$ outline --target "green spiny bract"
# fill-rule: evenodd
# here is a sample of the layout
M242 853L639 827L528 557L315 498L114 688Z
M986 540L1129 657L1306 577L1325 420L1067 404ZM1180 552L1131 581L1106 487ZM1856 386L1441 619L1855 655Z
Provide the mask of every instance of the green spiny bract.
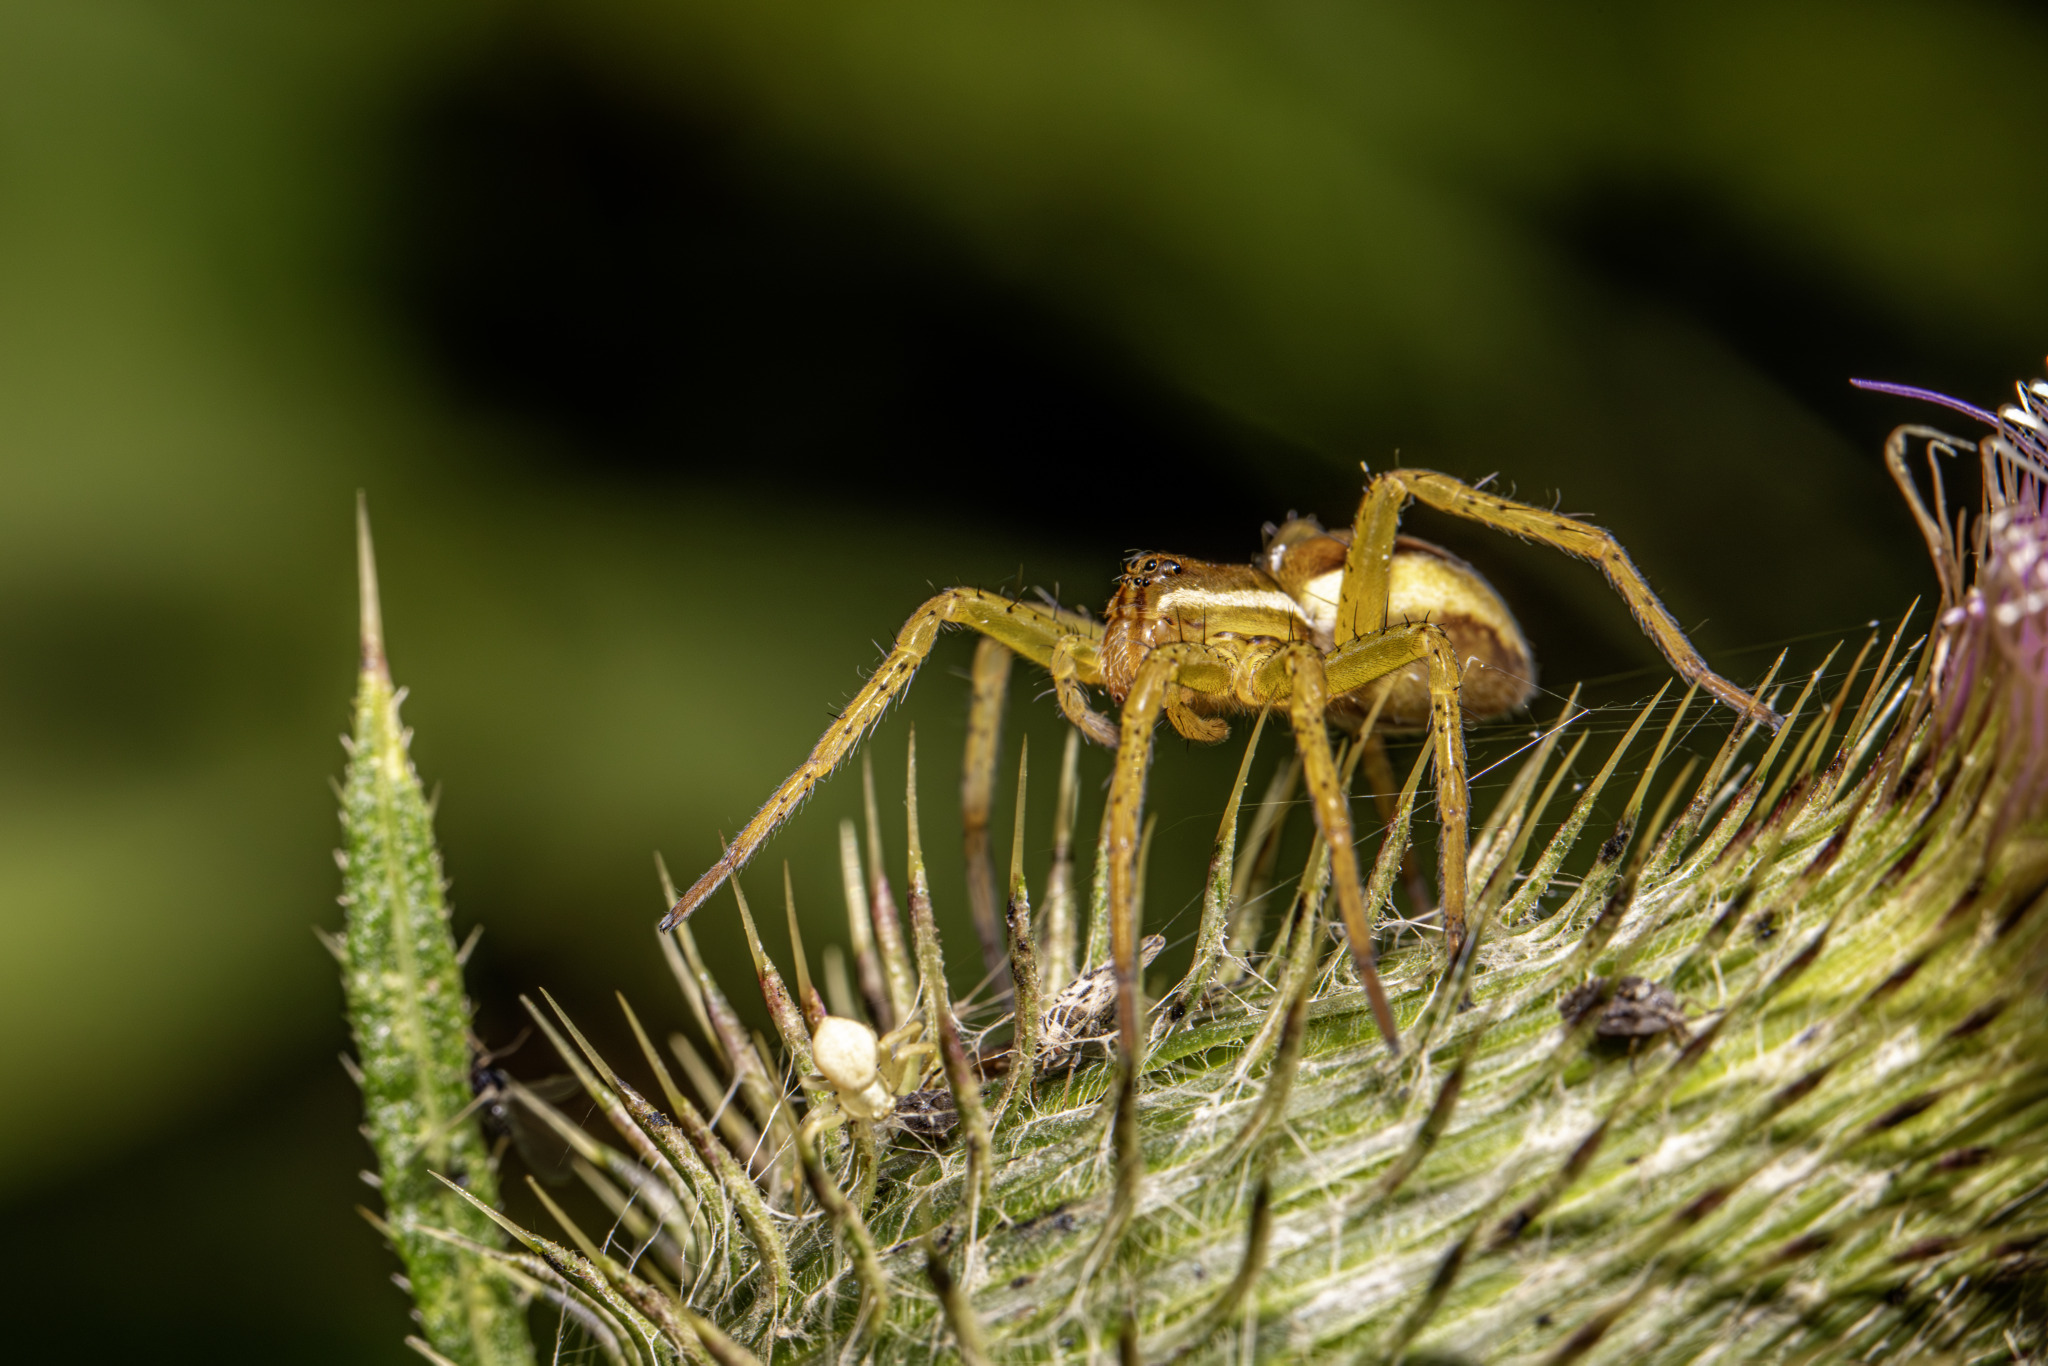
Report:
M866 1122L816 1123L822 1078L780 1075L736 1021L682 928L669 958L726 1075L685 1050L704 1110L682 1093L643 1031L644 1062L671 1109L659 1111L583 1044L556 1040L614 1126L623 1152L574 1131L585 1173L632 1237L604 1251L561 1215L581 1254L522 1231L531 1273L577 1305L596 1345L615 1360L1222 1360L2033 1360L2048 1311L2048 1000L2048 529L2033 472L2048 466L2025 391L1982 448L1990 482L1968 581L1960 530L1923 515L1945 595L1925 648L1902 648L1904 625L1870 671L1867 647L1832 691L1815 671L1775 737L1738 726L1698 780L1644 816L1652 778L1693 698L1669 714L1622 816L1560 907L1542 908L1602 789L1660 706L1645 707L1547 843L1534 838L1585 738L1571 704L1475 833L1473 949L1455 962L1393 923L1388 893L1406 843L1416 782L1411 776L1369 880L1403 1052L1391 1057L1322 908L1327 863L1316 849L1270 937L1244 914L1249 872L1279 827L1262 812L1241 852L1234 793L1209 875L1196 967L1157 1007L1135 1079L1118 1058L1060 1059L1019 1084L980 1081L960 1051L922 904L918 972L907 962L885 881L846 838L849 913L877 920L851 937L877 1025L901 1024L910 992L882 985L920 975L916 1021L882 1046L989 1130L945 1143ZM1041 1010L1063 987L1057 952L1042 983L1017 982L1019 1008ZM778 977L768 994L785 1026L790 1004Z
M483 1201L496 1202L495 1171L474 1115L468 1009L425 795L412 765L385 654L367 523L358 511L362 586L362 662L346 778L342 788L344 933L327 941L341 965L365 1111L364 1132L376 1149L384 1215L371 1217L398 1251L428 1345L444 1358L478 1366L521 1366L534 1360L519 1295L508 1273L463 1244L499 1242L489 1220L444 1188L434 1174L450 1175Z

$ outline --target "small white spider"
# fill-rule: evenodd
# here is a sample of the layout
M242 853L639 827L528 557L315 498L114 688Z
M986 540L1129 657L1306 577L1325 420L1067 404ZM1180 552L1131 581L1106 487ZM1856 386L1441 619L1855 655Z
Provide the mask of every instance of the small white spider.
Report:
M826 1015L813 1032L813 1058L823 1082L828 1084L831 1092L814 1105L804 1121L804 1135L807 1140L827 1128L843 1123L848 1117L870 1124L893 1118L900 1097L916 1091L935 1051L933 1043L920 1041L924 1022L915 1019L879 1038L867 1024L852 1019Z

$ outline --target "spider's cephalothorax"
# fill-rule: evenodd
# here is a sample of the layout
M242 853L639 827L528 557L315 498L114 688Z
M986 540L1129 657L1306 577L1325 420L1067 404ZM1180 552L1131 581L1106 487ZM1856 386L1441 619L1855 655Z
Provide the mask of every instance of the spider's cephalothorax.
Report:
M1612 536L1583 522L1421 470L1394 470L1371 478L1349 532L1327 532L1310 518L1271 529L1259 560L1231 566L1154 553L1133 557L1101 624L1086 613L959 587L936 595L907 620L882 666L712 868L678 899L665 924L687 916L748 859L905 690L944 625L967 625L1049 670L1064 714L1091 739L1119 749L1109 808L1108 910L1123 1032L1137 1038L1133 992L1140 956L1135 877L1143 788L1155 727L1162 716L1186 737L1213 741L1226 732L1220 712L1272 709L1288 716L1359 978L1389 1045L1399 1045L1373 962L1373 924L1364 903L1348 804L1327 729L1363 717L1376 703L1387 720L1431 731L1441 827L1439 877L1448 962L1455 961L1465 940L1468 806L1462 729L1466 717L1496 715L1525 702L1534 681L1530 649L1502 600L1472 568L1445 551L1397 533L1401 510L1411 500L1596 563L1677 672L1746 717L1776 727L1777 715L1710 669ZM1090 707L1089 688L1105 691L1120 707L1114 721Z
M1254 564L1219 564L1182 556L1147 553L1132 556L1106 612L1100 662L1106 692L1121 704L1143 659L1160 643L1193 642L1234 653L1254 667L1237 670L1240 683L1257 678L1257 666L1291 642L1307 642L1326 654L1333 648L1344 569L1353 535L1349 529L1330 532L1311 516L1268 527L1265 550ZM1387 620L1400 624L1429 622L1441 626L1464 670L1459 697L1465 721L1489 719L1522 707L1534 692L1534 662L1527 642L1502 598L1471 565L1442 548L1414 537L1398 536L1388 563ZM1355 724L1377 703L1383 723L1406 727L1426 725L1431 716L1428 667L1418 660L1331 701L1331 720ZM1203 716L1256 708L1271 700L1242 689L1212 692L1190 689L1184 701L1192 713Z

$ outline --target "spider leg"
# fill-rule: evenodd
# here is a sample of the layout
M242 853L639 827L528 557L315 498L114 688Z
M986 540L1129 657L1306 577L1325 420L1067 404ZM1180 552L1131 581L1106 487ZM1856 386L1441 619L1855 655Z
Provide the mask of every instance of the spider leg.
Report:
M893 1094L902 1095L915 1090L939 1052L938 1044L931 1042L920 1042L902 1046L880 1069L885 1082ZM909 1065L914 1061L919 1062L915 1068Z
M1393 1052L1400 1052L1399 1036L1386 995L1376 971L1372 924L1364 905L1350 810L1330 746L1326 713L1331 687L1322 655L1311 645L1295 642L1275 656L1289 683L1286 703L1295 732L1303 773L1330 861L1330 877L1337 894L1355 966L1371 1002L1377 1026ZM1260 673L1270 678L1271 662Z
M1078 614L1020 602L983 590L954 588L931 598L908 619L880 667L821 737L804 763L782 784L733 841L722 857L679 898L662 922L663 929L673 928L690 914L749 859L813 789L828 776L909 685L945 625L963 625L979 631L1041 666L1049 666L1057 652L1073 663L1079 682L1099 681L1099 669L1092 675L1095 641L1077 635Z
M1440 827L1440 884L1448 948L1452 962L1464 939L1469 805L1459 688L1460 670L1447 634L1431 622L1384 628L1372 635L1355 638L1319 660L1329 696L1341 696L1418 660L1427 661L1432 708L1431 732L1434 740ZM1338 839L1326 823L1323 834L1332 851L1332 872L1362 980L1375 985L1365 974L1366 956L1370 954L1370 929L1357 885L1355 854L1347 853L1353 872L1343 876L1337 858ZM1285 686L1279 672L1290 669L1296 689L1310 672L1290 650L1262 668L1257 682L1262 691L1276 693ZM1311 744L1300 739L1305 775L1311 774ZM1299 736L1303 724L1297 702L1289 701ZM1348 810L1339 799L1337 803L1349 832ZM1319 817L1324 802L1317 794ZM1328 754L1326 734L1321 744Z
M1184 684L1208 692L1224 692L1232 678L1231 660L1219 652L1194 643L1175 643L1154 647L1140 665L1124 700L1116 764L1109 797L1108 846L1108 912L1111 935L1111 956L1116 972L1119 1045L1125 1057L1135 1062L1142 1033L1138 1020L1139 928L1135 922L1137 854L1144 784L1152 752L1152 737L1161 712Z
M1436 811L1438 818L1438 874L1444 896L1444 938L1449 961L1454 964L1464 941L1464 859L1469 838L1470 802L1464 781L1464 712L1458 703L1458 657L1443 629L1432 623L1414 623L1405 627L1390 627L1332 650L1323 661L1332 694L1343 694L1424 658L1430 666L1430 734L1436 743Z
M886 1053L898 1052L917 1042L921 1036L925 1026L923 1019L911 1018L902 1025L880 1036L878 1040L879 1047Z
M1744 717L1778 729L1783 719L1742 689L1712 671L1610 532L1566 516L1474 488L1433 471L1400 469L1373 477L1359 509L1343 581L1335 634L1337 646L1385 627L1389 565L1401 508L1411 496L1440 511L1549 546L1595 564L1626 603L1638 623L1683 679L1697 684Z

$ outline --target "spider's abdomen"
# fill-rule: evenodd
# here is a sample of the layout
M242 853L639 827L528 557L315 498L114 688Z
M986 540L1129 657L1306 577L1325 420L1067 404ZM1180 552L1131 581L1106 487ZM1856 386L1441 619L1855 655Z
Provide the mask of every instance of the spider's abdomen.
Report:
M1535 667L1529 644L1505 603L1474 567L1441 547L1413 537L1398 536L1389 566L1387 622L1392 625L1432 620L1444 629L1464 670L1460 697L1466 719L1488 719L1525 705L1534 693ZM1328 533L1305 519L1280 529L1269 543L1265 561L1274 581L1300 603L1320 649L1332 647L1344 563L1352 536L1348 529ZM1419 662L1354 691L1344 701L1361 716L1384 691L1383 722L1402 726L1426 726L1431 715L1426 666Z

